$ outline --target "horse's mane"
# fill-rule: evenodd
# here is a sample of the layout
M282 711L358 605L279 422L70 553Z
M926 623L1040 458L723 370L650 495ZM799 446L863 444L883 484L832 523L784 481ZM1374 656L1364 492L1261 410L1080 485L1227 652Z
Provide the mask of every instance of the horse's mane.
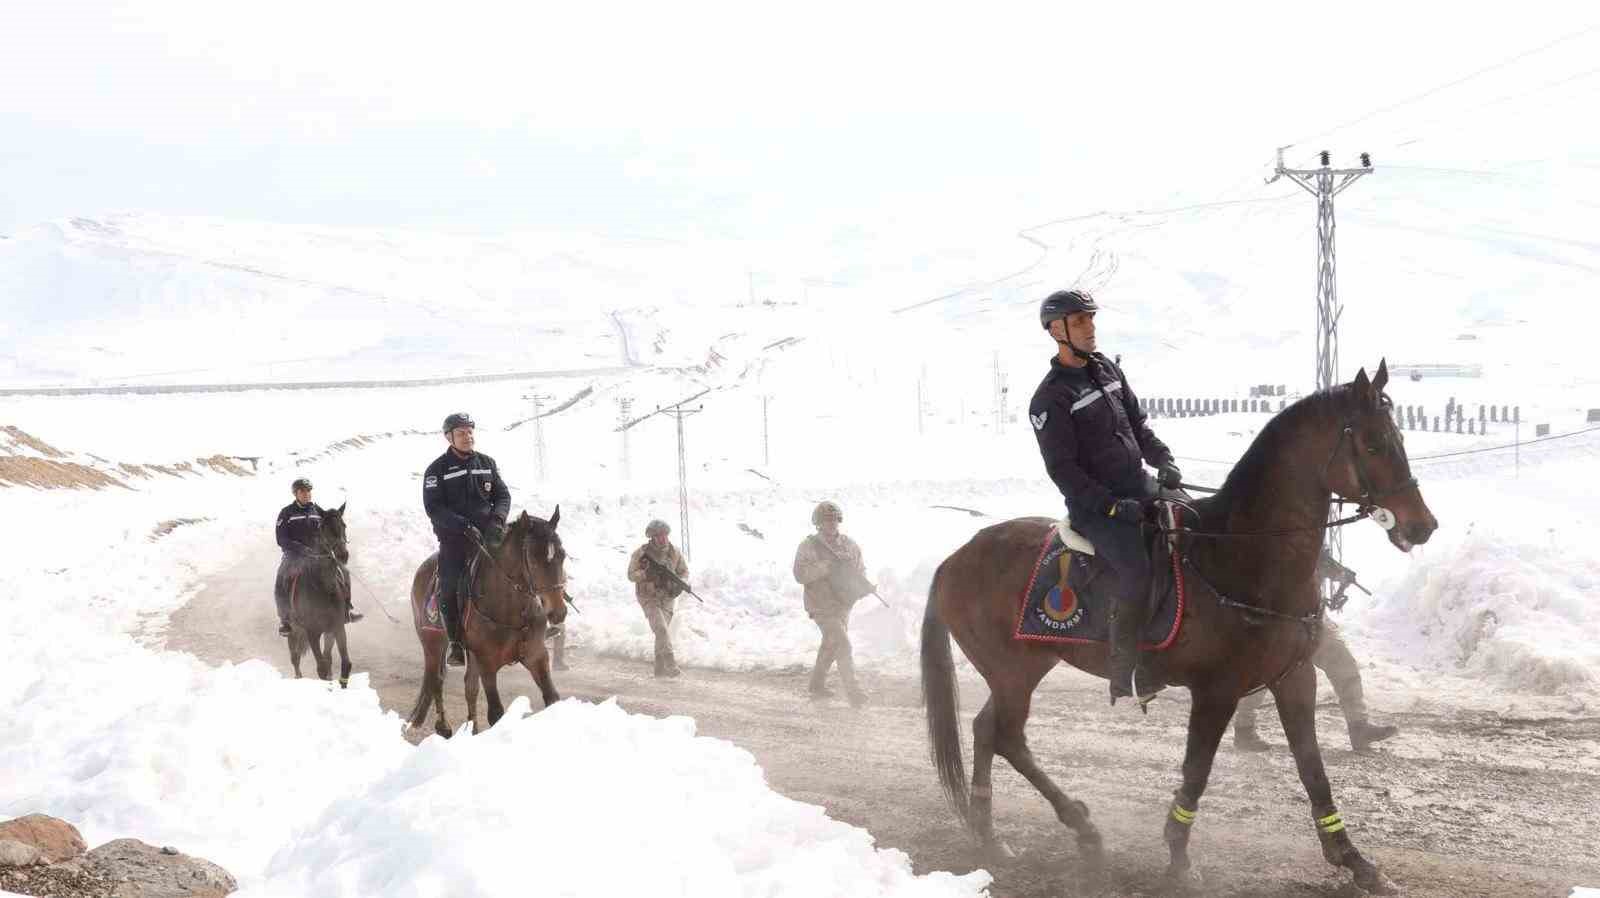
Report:
M1300 398L1268 421L1230 472L1216 496L1196 504L1203 509L1225 512L1260 488L1268 486L1266 476L1269 466L1279 459L1283 444L1294 438L1305 422L1325 418L1337 420L1346 412L1352 393L1350 384L1343 384Z

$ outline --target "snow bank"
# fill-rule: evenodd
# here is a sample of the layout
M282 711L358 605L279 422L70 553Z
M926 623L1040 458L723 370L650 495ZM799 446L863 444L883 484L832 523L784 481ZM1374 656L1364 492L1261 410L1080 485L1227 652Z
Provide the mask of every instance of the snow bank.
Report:
M1448 549L1417 560L1375 609L1374 627L1389 629L1391 641L1422 663L1475 676L1511 691L1557 695L1600 688L1600 645L1594 641L1600 630L1600 606L1594 599L1600 584L1600 558L1576 545L1480 531L1464 538Z
M498 896L531 889L542 895L816 896L823 895L955 896L982 894L991 877L986 874L913 876L905 853L875 849L868 832L827 818L824 809L785 798L767 789L762 772L749 753L721 740L696 737L692 719L631 716L611 702L596 706L569 700L531 716L526 698L516 699L498 726L473 739L430 739L358 796L337 801L273 857L263 887L241 891L241 898L269 895L386 896Z
M727 742L694 736L692 721L629 716L618 708L565 703L533 717L518 703L499 728L476 738L406 744L396 715L383 712L363 673L344 691L316 681L286 680L264 661L210 667L187 655L156 651L129 634L156 636L165 617L211 574L269 546L272 485L262 480L216 478L153 483L138 491L79 493L7 491L7 512L29 525L7 535L16 553L0 571L0 728L0 818L41 811L75 822L93 845L127 835L213 860L236 874L246 895L499 895L531 882L549 894L614 894L631 887L663 895L808 895L965 896L985 894L988 874L914 876L903 852L874 849L871 835L770 791L752 756ZM425 536L403 480L391 496L372 493L354 530L358 556L406 580ZM576 533L605 534L592 507L573 506ZM196 520L153 540L151 524L181 512ZM356 471L390 448L347 464L346 483L366 489ZM239 599L266 602L270 571L262 570L262 591ZM551 860L531 880L529 858Z

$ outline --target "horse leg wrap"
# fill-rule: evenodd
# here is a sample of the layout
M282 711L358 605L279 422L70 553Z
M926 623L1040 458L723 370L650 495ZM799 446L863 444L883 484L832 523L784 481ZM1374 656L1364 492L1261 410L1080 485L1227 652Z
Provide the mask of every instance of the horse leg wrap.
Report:
M1326 815L1313 814L1324 857L1327 862L1336 866L1344 866L1347 853L1353 850L1342 816L1337 810L1330 809Z
M1170 845L1183 846L1187 844L1193 823L1198 813L1197 809L1186 808L1175 798L1170 807L1168 817L1164 829L1164 838Z

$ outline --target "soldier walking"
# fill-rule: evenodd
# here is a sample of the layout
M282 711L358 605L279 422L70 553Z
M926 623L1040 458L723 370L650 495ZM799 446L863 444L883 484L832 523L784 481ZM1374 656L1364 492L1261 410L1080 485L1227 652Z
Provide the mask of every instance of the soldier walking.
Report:
M809 683L812 698L820 699L833 695L826 685L829 668L837 664L840 679L852 706L859 707L866 703L866 696L857 683L848 631L849 616L854 604L875 589L866 579L862 553L855 541L841 533L842 512L838 504L826 500L814 508L811 521L818 531L806 538L798 545L793 567L795 579L804 586L804 608L819 628L822 637Z
M689 573L686 562L681 553L669 540L670 526L662 520L652 520L646 527L647 542L632 553L627 572L628 579L635 584L637 599L654 635L654 676L659 677L677 677L682 673L675 660L669 629L675 610L675 602L684 589L668 572L685 582Z

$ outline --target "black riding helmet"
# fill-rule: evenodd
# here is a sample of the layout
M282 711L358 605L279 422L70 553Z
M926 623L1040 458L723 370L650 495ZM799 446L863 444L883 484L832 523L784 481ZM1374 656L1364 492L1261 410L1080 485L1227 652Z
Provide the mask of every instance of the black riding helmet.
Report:
M443 432L446 434L459 427L475 428L475 422L469 414L461 412L451 414L444 419Z
M303 477L294 480L291 485L291 491L298 491L302 489L309 491L313 489L312 482L308 479Z
M1040 308L1040 318L1043 329L1048 330L1052 322L1078 312L1098 312L1099 308L1092 295L1086 291L1078 290L1063 290L1053 293L1044 300Z

